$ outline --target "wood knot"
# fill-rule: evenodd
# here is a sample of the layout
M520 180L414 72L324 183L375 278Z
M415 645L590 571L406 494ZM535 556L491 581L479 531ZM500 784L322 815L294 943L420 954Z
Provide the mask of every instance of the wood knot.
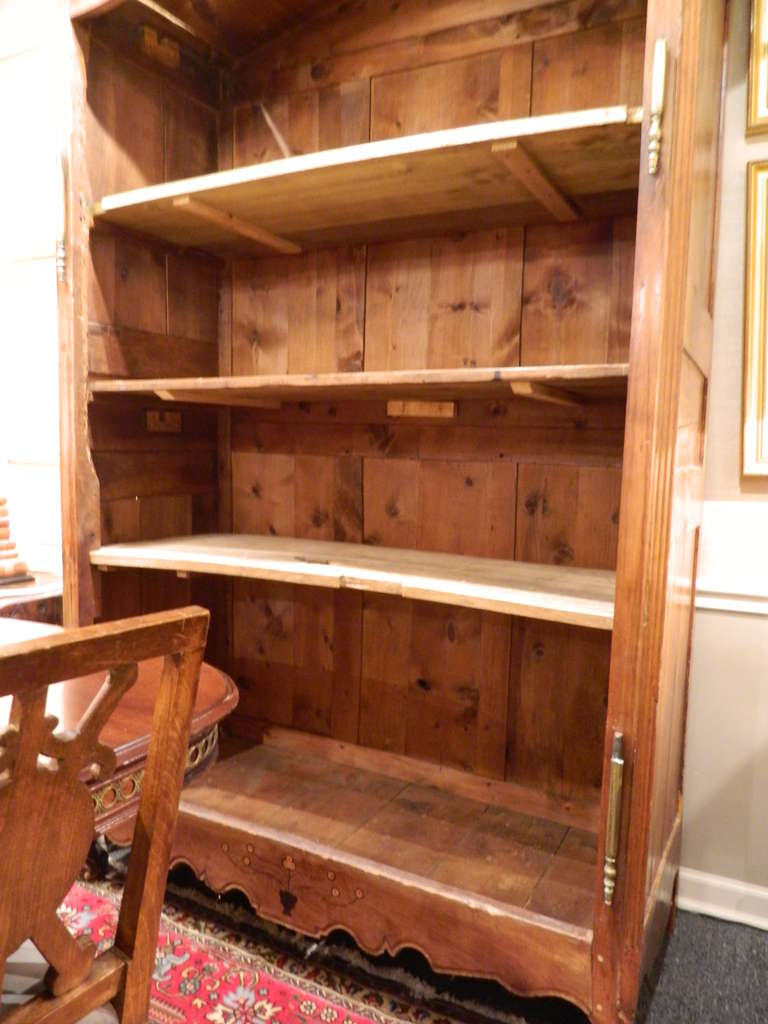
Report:
M328 522L329 516L328 512L317 507L313 511L311 517L311 522L314 528L319 528L321 527Z
M574 550L567 542L561 541L556 547L554 553L554 560L555 564L562 564L568 562L572 562L574 559Z
M572 277L560 269L555 269L550 276L549 285L549 291L552 307L560 311L576 306L576 286Z
M525 497L524 506L527 513L533 517L536 513L541 502L542 513L548 512L548 507L545 496L538 491L532 491Z
M379 451L386 452L390 447L394 439L392 431L385 425L377 425L372 426L371 431L371 435L375 446Z

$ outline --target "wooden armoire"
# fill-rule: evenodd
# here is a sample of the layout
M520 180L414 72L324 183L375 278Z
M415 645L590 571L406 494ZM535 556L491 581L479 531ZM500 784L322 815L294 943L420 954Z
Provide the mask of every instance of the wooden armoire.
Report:
M345 928L366 951L420 949L436 970L494 979L521 995L557 994L579 1005L596 1024L633 1020L641 984L670 924L679 855L681 771L710 347L725 0L72 0L72 135L62 161L67 202L59 246L62 376L65 617L70 625L197 602L213 613L207 658L233 675L241 694L218 765L183 797L174 854L217 890L240 888L260 915L314 936Z

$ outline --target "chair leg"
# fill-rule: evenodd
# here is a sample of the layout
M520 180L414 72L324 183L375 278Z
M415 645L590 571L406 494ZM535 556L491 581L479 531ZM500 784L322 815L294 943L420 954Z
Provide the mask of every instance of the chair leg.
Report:
M86 979L92 966L95 948L90 941L77 942L71 935L56 913L44 931L31 937L33 942L50 966L45 978L45 985L54 996L62 995L82 982Z

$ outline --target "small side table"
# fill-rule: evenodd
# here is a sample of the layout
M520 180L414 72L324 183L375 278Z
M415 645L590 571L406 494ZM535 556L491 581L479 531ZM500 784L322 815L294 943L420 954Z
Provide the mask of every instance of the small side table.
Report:
M162 666L162 658L139 663L138 678L102 731L100 739L116 751L117 769L110 778L93 780L90 785L94 805L96 834L105 834L113 843L121 844L130 843L143 780L155 695ZM185 775L185 784L211 766L217 759L219 747L219 722L235 709L238 698L237 688L229 676L205 662L201 669L197 698L193 714ZM59 729L74 729L104 680L104 672L49 686L46 711L59 719ZM18 619L0 617L0 649L5 645L35 638L59 631L61 627ZM12 697L0 698L0 728L8 722Z
M33 620L40 623L61 624L62 618L62 578L52 573L35 573L33 580L26 582L0 585L0 618L12 618Z

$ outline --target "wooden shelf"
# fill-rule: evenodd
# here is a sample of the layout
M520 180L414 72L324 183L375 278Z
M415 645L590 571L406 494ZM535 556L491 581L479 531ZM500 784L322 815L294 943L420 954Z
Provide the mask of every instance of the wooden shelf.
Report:
M91 564L103 568L137 568L211 574L368 591L608 630L612 629L615 576L613 572L353 544L256 535L214 534L107 545L90 552Z
M93 217L184 247L262 253L266 251L293 252L317 246L392 237L428 226L478 226L478 210L490 211L490 223L522 223L533 220L572 220L579 216L581 203L597 195L630 193L637 190L642 109L616 106L481 124L318 152L148 187L104 197L93 209Z
M174 860L188 863L219 891L241 887L260 915L312 934L321 935L340 925L348 930L364 948L375 951L411 946L429 950L434 968L447 970L477 955L472 973L494 977L510 948L527 951L544 972L553 957L577 978L589 972L596 866L597 834L514 805L515 787L491 780L486 798L474 798L455 791L439 765L279 729L287 743L266 734L264 744L223 760L182 794ZM464 775L479 788L483 780L455 770L453 776ZM433 942L442 927L454 921L443 936ZM540 988L547 992L549 979L541 977Z
M154 395L168 401L221 405L257 405L274 402L361 400L422 400L501 399L516 396L568 405L626 398L628 364L587 365L352 372L320 374L287 374L230 377L94 380L90 386L92 393Z
M554 902L548 891L559 857L568 856L568 834L577 832L585 869L569 900L558 900L558 920L586 929L592 925L596 833L566 822L567 810L552 819L530 807L516 807L517 786L489 779L488 795L472 797L456 792L440 765L285 729L271 728L263 743L222 760L205 778L183 791L182 813L204 815L208 812L222 812L254 836L284 832L284 841L298 849L320 844L339 857L360 857L377 863L379 869L407 872L509 906L547 914ZM453 776L464 775L480 790L483 779L454 770ZM450 838L446 835L459 816L462 824Z

